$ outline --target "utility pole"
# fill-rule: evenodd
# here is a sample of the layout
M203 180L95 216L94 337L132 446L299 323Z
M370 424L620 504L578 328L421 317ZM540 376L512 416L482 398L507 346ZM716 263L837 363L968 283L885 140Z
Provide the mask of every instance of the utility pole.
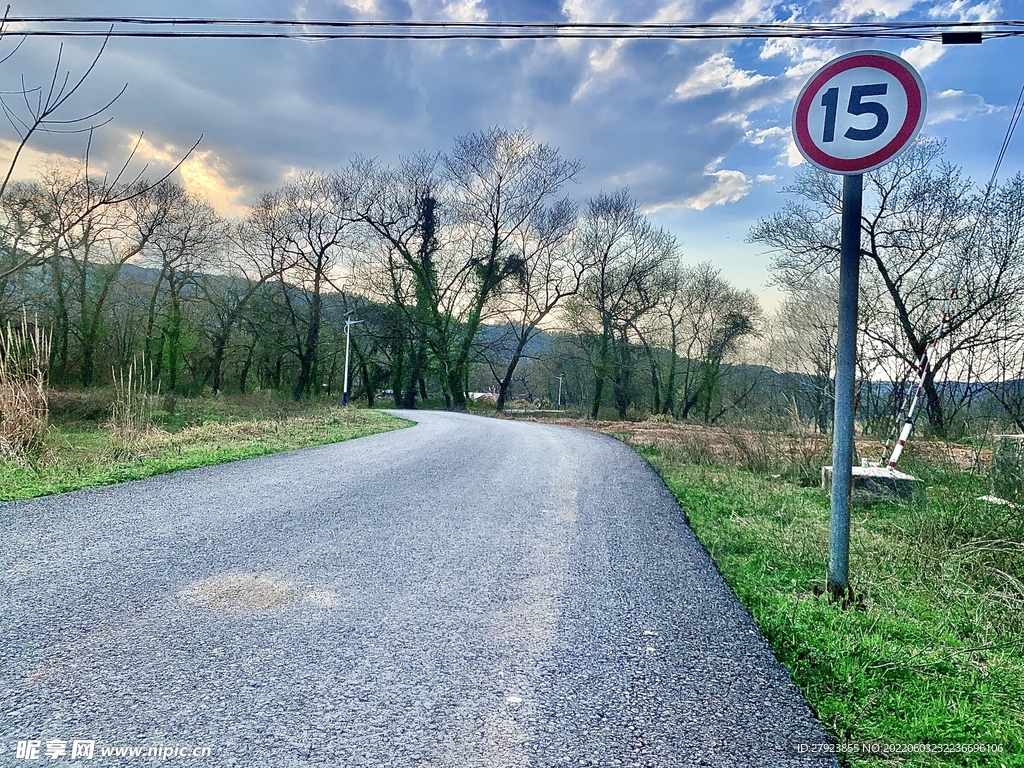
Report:
M349 362L350 332L351 326L356 324L363 323L363 320L354 320L349 318L345 320L346 343L344 373L344 381L342 402L343 406L347 406L349 399ZM353 310L346 314L351 314Z
M564 377L564 374L560 374L557 378L559 383L557 404L557 408L561 409L562 386Z

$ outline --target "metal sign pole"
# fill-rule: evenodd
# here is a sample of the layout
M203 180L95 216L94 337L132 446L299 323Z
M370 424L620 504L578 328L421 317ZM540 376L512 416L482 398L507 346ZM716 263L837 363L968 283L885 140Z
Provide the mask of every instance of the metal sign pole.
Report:
M863 176L858 174L844 176L842 208L839 306L835 394L834 427L828 584L829 593L837 598L847 590L854 427L855 359L856 355Z
M925 122L927 91L917 71L900 57L884 51L859 51L842 55L822 66L803 86L794 105L792 127L794 140L805 160L825 172L843 175L840 280L831 497L830 547L827 583L829 593L836 598L849 589L849 538L854 446L854 406L863 174L885 165L910 146Z

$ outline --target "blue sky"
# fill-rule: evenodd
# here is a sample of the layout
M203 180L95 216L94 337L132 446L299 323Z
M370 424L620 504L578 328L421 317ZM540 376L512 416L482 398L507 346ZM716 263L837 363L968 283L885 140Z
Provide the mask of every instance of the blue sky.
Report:
M328 41L113 40L78 103L84 108L130 84L95 143L95 161L113 165L144 130L141 154L157 170L203 135L201 149L181 172L186 185L208 195L224 212L236 212L259 191L277 185L301 167L336 168L358 153L387 160L415 151L445 149L455 135L496 125L526 128L586 166L572 194L581 197L627 185L656 222L676 233L691 261L712 260L734 284L760 292L771 306L777 297L765 289L767 258L743 240L752 222L778 209L799 158L788 135L793 99L806 78L823 62L850 50L879 48L903 55L919 68L929 93L929 118L923 132L947 141L947 158L981 181L988 177L1024 75L1024 40L991 40L980 46L945 47L932 43L745 41ZM1024 18L1022 0L885 0L825 2L658 0L352 0L167 2L14 0L11 14L125 14L257 17L497 20L744 21L987 20ZM58 42L31 38L1 69L6 91L22 72L35 84L52 65ZM38 143L22 172L54 155L77 156L83 147L75 138L55 137ZM96 48L96 41L66 41L64 57L73 70L82 67ZM1003 177L1017 173L1024 158L1024 139L1018 136L1003 164Z

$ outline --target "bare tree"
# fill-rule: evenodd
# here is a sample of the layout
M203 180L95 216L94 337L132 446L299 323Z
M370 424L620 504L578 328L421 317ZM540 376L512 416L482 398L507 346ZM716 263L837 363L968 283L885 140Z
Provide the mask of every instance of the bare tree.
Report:
M677 244L670 234L651 225L627 191L623 190L610 195L601 194L589 201L578 227L577 242L590 266L577 295L568 302L570 324L577 332L594 337L596 346L594 353L594 388L590 410L592 418L597 418L603 399L606 381L611 378L616 407L621 418L626 416L633 372L631 334L639 318L656 307L660 298L658 288L664 266L677 257Z
M527 132L494 128L456 138L452 151L442 159L452 193L452 203L459 233L453 244L460 255L458 272L465 276L461 286L463 295L448 307L459 315L459 335L450 361L442 361L455 408L465 410L465 398L474 343L488 307L506 285L516 284L526 294L532 279L533 296L526 299L527 305L540 297L542 277L551 278L562 265L553 262L555 245L566 237L573 212L570 202L556 200L557 193L578 174L580 162L563 159L556 148L535 142ZM519 352L512 355L516 362L529 338L543 318L535 305L525 320L519 312ZM547 285L544 302L557 304L559 289L566 290L571 286L559 275L560 286ZM510 383L515 366L511 361L503 379Z
M61 295L58 303L67 320L60 320L58 343L66 347L68 339L60 329L62 325L79 343L79 377L82 385L87 387L92 383L95 370L95 356L107 300L123 266L140 254L154 236L167 222L171 209L170 198L162 186L152 186L143 179L135 182L141 189L110 192L104 183L89 179L84 168L51 168L38 187L42 222L56 233L48 254L48 262L54 275L61 276L56 282L67 286L66 295ZM97 198L119 202L96 205Z
M676 350L680 340L679 334L686 317L686 292L693 271L676 260L670 260L663 265L650 284L654 289L654 302L651 310L633 319L631 326L644 352L649 367L652 393L652 413L674 414L679 366L679 359Z
M834 383L838 321L838 285L828 276L820 275L808 280L801 292L789 294L779 308L774 318L777 335L775 357L786 369L797 376L797 393L809 411L816 426L822 432L829 431L834 411Z
M279 298L286 312L292 336L291 350L299 362L299 373L292 392L297 400L310 393L317 366L317 350L322 329L325 295L342 291L340 269L355 219L351 199L335 178L307 170L279 191L264 194L253 207L249 215L250 241L263 243L262 254L278 281Z
M36 136L86 134L88 139L83 162L82 180L86 189L72 215L65 215L58 220L66 228L80 226L102 208L127 203L134 197L143 195L167 179L194 150L199 141L170 170L154 183L144 183L145 167L133 175L129 172L139 142L115 174L96 177L90 170L90 149L94 131L110 121L103 116L124 92L127 85L98 108L74 111L74 102L97 65L106 47L106 39L90 63L80 75L73 77L70 70L63 70L63 45L59 49L49 81L35 86L28 85L22 75L20 87L0 93L0 108L15 134L14 150L0 173L0 238L13 246L0 250L0 279L45 263L66 233L44 212L35 207L30 186L18 186L14 178L25 150ZM0 42L8 35L6 13L0 24ZM20 43L0 60L0 65L5 64L18 50Z
M924 384L928 414L932 427L940 433L945 429L943 405L935 379L954 357L974 348L990 346L1006 336L1008 329L997 321L1024 296L1024 256L1017 242L1001 241L990 234L993 224L991 212L981 210L981 198L957 168L941 161L942 144L923 138L892 163L867 175L862 223L863 290L876 319L861 331L881 353L898 360L910 370L932 342L954 275L962 273L963 279L946 324L948 339L932 363ZM780 212L755 224L748 239L772 248L774 279L791 293L799 292L810 277L837 268L841 206L839 178L805 166L797 171L796 183L787 191L795 196Z
M195 288L203 270L214 264L217 254L226 244L226 224L207 201L186 192L180 185L165 182L159 189L169 209L165 222L151 237L143 253L144 261L159 267L159 274L152 288L148 308L145 343L146 359L151 366L154 380L166 372L168 392L177 391L178 364L182 353L181 345L183 326L182 300L188 287ZM158 300L162 297L165 303L163 310L164 324L157 339ZM166 359L166 371L162 366Z
M222 389L225 358L234 332L254 298L274 276L274 266L281 260L273 256L268 258L264 255L272 252L276 244L275 240L260 230L257 220L251 215L238 222L225 225L225 239L221 247L213 251L211 267L199 277L198 288L209 310L201 329L210 344L210 355L205 378L214 394ZM248 346L250 365L253 348Z
M756 297L751 292L736 290L708 263L702 263L686 275L678 300L679 327L675 334L677 343L676 353L683 361L679 379L678 408L680 417L688 418L695 408L706 423L716 421L750 392L747 386L733 402L719 402L725 366L745 338L758 332L763 313Z
M454 319L444 311L447 294L458 284L444 277L447 273L438 262L441 240L449 230L442 217L447 206L442 205L440 215L438 203L448 193L439 171L437 155L422 154L402 159L396 168L383 167L359 157L341 178L354 197L356 213L372 234L362 249L363 259L356 269L358 284L365 294L390 306L385 330L391 357L391 380L396 404L414 408L417 394L426 397L424 378L429 352L439 359L447 359Z
M514 248L523 257L523 267L517 278L506 281L490 302L490 320L499 322L502 327L503 354L486 356L499 387L496 405L497 410L503 410L517 368L529 344L542 332L544 324L551 320L565 299L577 293L587 266L583 253L571 240L576 218L576 206L568 200L563 200L539 212L516 234Z
M562 159L555 148L534 142L527 133L496 128L456 138L452 151L444 156L422 155L404 160L395 171L364 161L352 169L349 182L360 190L360 216L384 242L395 302L406 308L409 319L429 349L436 364L448 407L466 410L466 396L475 343L486 313L504 286L515 279L522 286L526 278L528 252L544 250L537 237L552 239L566 216L565 203L557 203L556 193L578 172L579 164ZM402 297L411 292L413 302Z

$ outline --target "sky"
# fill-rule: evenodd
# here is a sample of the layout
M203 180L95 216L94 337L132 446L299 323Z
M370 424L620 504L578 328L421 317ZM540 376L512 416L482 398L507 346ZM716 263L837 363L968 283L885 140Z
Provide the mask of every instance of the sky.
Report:
M447 149L455 136L496 126L524 128L585 166L569 193L578 199L627 186L654 222L675 233L689 262L712 261L735 285L756 291L770 309L780 296L767 285L769 259L761 247L744 242L752 223L780 208L800 157L789 134L793 102L802 84L826 61L852 50L879 49L899 54L918 68L928 91L928 118L921 133L946 141L946 157L981 183L988 179L1024 77L1024 39L990 40L979 46L947 46L909 41L598 41L594 40L442 41L145 40L113 39L68 111L84 114L129 85L108 113L113 120L93 138L92 161L97 166L116 168L143 134L137 155L157 174L202 136L200 147L179 170L184 186L207 196L223 214L237 214L263 190L275 188L303 168L338 169L358 154L390 162L407 153ZM128 15L254 18L569 21L947 21L1024 19L1024 0L839 0L835 2L736 0L306 0L302 2L153 0L11 0L11 15ZM0 67L1 91L46 83L61 42L31 37ZM48 160L82 155L82 136L46 136L37 141L18 169L26 177ZM101 42L65 39L62 64L73 73L82 73ZM1004 161L1001 177L1013 176L1024 162L1024 137L1017 136ZM0 126L0 158L9 158L13 129ZM0 42L6 54L16 41L10 36Z

